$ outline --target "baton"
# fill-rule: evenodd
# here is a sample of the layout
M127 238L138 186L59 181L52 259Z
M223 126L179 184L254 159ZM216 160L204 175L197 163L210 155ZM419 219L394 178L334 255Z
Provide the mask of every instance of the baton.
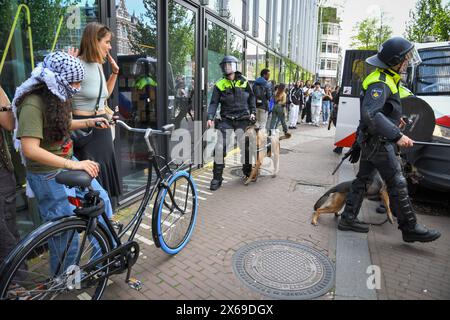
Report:
M338 165L333 172L332 175L336 175L335 174L339 169L347 158L350 157L351 153L352 152L348 152L342 159Z
M414 145L432 146L439 147L450 147L450 144L440 143L423 142L419 141L413 141Z

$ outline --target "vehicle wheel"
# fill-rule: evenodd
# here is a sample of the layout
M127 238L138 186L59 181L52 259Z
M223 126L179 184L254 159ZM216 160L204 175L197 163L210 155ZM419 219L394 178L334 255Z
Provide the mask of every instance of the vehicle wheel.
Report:
M96 300L100 299L106 287L108 279L100 275L108 272L107 261L94 267L86 268L89 263L110 251L110 240L99 226L83 243L88 221L81 219L73 218L58 221L49 226L47 225L42 226L42 232L38 229L22 241L6 261L2 270L2 276L0 282L0 300L84 300L89 299Z
M198 202L196 185L191 176L185 171L178 171L175 175L171 176L167 182L167 186L160 189L159 193L154 205L152 223L152 231L155 242L165 252L169 254L175 254L184 248L191 236L195 225L198 211Z

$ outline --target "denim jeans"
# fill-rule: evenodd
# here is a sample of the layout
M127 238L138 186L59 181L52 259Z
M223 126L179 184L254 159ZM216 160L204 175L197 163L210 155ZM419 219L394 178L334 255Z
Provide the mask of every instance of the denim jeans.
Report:
M288 129L285 118L285 109L282 105L276 104L272 113L272 116L270 128L272 130L277 129L278 126L281 121L284 133L288 132Z
M323 122L327 122L329 121L329 117L331 113L331 101L323 101L322 106L322 112Z
M76 188L70 189L63 185L57 183L55 177L60 171L39 174L28 172L27 177L28 182L36 197L41 218L44 223L56 219L75 215L74 210L77 208L68 202L68 197L77 197L82 198L86 193ZM79 233L64 232L55 236L48 241L48 245L50 253L50 262L52 275L56 273L60 263L59 273L63 272L70 266L74 264L78 254ZM102 188L95 178L91 185L93 189L100 192L100 196L103 200L105 204L105 212L110 219L113 214L110 200L106 191ZM94 239L90 238L92 249L91 259L95 259L101 251L97 243L92 243ZM59 258L67 251L64 261ZM103 219L99 219L100 223L104 223Z

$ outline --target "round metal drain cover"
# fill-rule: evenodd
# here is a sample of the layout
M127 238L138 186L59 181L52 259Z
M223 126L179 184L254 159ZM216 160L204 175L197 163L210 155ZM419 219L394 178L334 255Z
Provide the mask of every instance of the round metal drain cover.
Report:
M278 299L289 299L296 300L311 299L319 297L327 293L334 286L334 267L330 260L320 252L308 246L289 241L279 240L269 240L265 241L259 241L245 246L237 251L233 257L233 269L238 278L251 289L267 296Z

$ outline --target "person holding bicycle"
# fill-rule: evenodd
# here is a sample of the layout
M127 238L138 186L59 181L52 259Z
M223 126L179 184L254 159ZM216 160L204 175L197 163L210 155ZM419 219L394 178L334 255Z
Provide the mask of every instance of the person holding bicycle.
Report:
M75 206L69 203L68 197L76 197L81 191L69 188L56 182L55 178L57 174L63 170L78 170L87 172L90 176L96 178L99 174L99 165L91 160L79 161L73 157L73 144L70 138L70 131L84 128L93 127L105 129L110 128L108 120L102 117L79 120L72 120L71 107L71 97L78 92L85 74L84 68L78 59L63 52L55 52L46 56L43 62L32 72L32 76L17 89L13 102L13 108L16 115L18 125L15 132L16 142L20 147L27 171L27 183L37 200L40 214L44 223L57 218L74 215ZM107 215L110 219L113 213L110 201L106 192L94 178L92 188L100 192L100 196L104 202ZM52 269L57 262L57 253L63 250L55 242L50 245ZM77 245L76 241L72 241L73 249Z
M214 127L219 130L219 138L215 148L213 175L210 187L212 191L218 190L222 184L222 176L225 165L224 161L227 143L227 136L232 129L237 135L238 141L241 142L245 131L251 122L256 121L256 103L253 91L248 81L238 70L238 59L233 56L225 56L220 64L224 77L215 84L211 100L208 111L208 128L213 128L217 110L220 104L220 119L216 119L218 124ZM252 165L243 160L243 175L247 177L251 174ZM244 148L241 147L241 157L244 158Z

